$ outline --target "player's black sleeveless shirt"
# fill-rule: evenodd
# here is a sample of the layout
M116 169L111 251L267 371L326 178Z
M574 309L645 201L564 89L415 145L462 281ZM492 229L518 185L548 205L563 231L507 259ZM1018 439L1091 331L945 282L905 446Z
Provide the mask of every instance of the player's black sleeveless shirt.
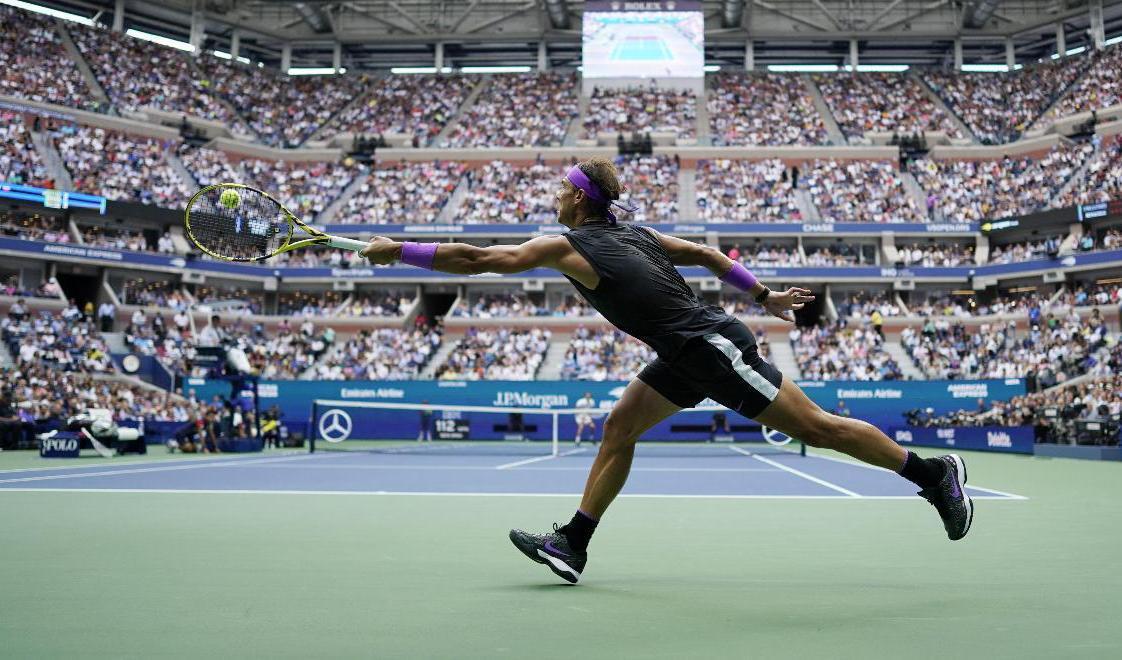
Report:
M646 229L626 224L613 225L606 221L588 221L565 234L570 243L591 265L601 278L596 290L590 290L572 278L568 278L581 295L610 322L624 332L648 344L664 359L671 359L689 339L718 331L736 321L719 307L704 305L671 262L669 256L656 236Z

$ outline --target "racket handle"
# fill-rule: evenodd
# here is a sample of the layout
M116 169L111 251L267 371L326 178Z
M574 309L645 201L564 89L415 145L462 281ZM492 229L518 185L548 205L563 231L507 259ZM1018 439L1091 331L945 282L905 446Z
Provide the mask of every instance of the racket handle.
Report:
M368 245L368 242L352 239L334 236L331 236L327 244L330 247L348 250L356 252L360 251Z

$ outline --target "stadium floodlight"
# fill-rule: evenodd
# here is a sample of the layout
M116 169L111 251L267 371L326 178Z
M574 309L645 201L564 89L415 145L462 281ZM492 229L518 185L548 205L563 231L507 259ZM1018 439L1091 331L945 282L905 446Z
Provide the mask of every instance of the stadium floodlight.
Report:
M233 59L231 54L227 52L216 50L211 51L214 56L220 58L220 59L231 60ZM239 56L236 61L246 64L250 64L251 60L247 57Z
M531 66L524 66L513 65L511 66L465 66L460 69L461 72L467 74L507 73L527 73L531 71Z
M437 67L392 67L390 70L392 74L434 74L438 72ZM449 67L442 67L439 71L439 73L451 73L452 69Z
M195 46L189 43L163 36L131 28L126 31L126 35L135 38L147 41L168 47L189 52L195 52Z
M93 19L76 14L17 0L0 0L0 4L4 4L28 11L45 15L81 24L87 26L94 27L95 23Z
M292 67L287 70L288 76L302 76L345 74L347 68L340 68L337 70L331 67Z
M1087 49L1083 45L1078 47L1072 48L1067 50L1064 55L1069 56L1076 55L1082 53ZM1057 53L1053 53L1050 57L1054 60L1059 59L1060 55Z
M905 72L911 67L906 64L860 64L856 67L858 72ZM845 65L844 70L848 72L853 70L852 65Z
M1122 42L1122 34L1114 37L1104 40L1104 46L1109 46L1117 44Z
M720 71L721 67L722 66L714 64L704 65L703 70L708 73L716 72Z
M840 69L837 65L827 64L774 64L767 67L769 72L793 72L816 73L827 73L836 72Z
M1005 72L1009 71L1009 67L1004 64L989 64L981 63L969 64L963 63L961 70L964 72Z

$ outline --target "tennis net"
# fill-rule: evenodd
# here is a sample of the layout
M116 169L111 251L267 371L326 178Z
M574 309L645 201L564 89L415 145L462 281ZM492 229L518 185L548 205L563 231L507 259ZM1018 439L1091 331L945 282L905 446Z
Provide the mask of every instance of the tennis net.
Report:
M566 408L502 407L422 403L366 402L321 399L313 401L309 448L311 452L355 452L405 454L509 456L560 456L573 449L578 418L591 418L593 430L584 429L583 441L599 441L608 409ZM754 453L806 453L803 443L734 415L719 406L683 410L645 433L640 444L644 453L656 453L661 456L705 456L715 452L727 455L729 445Z

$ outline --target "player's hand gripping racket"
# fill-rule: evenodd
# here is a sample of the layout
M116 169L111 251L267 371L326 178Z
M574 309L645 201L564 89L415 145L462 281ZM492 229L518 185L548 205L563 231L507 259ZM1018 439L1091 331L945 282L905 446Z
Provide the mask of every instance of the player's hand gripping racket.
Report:
M261 261L285 252L311 246L333 247L358 252L367 246L367 242L329 235L304 223L269 194L242 184L222 183L203 188L190 199L186 207L185 226L187 237L204 253L219 259L242 262ZM297 227L309 237L294 234Z

